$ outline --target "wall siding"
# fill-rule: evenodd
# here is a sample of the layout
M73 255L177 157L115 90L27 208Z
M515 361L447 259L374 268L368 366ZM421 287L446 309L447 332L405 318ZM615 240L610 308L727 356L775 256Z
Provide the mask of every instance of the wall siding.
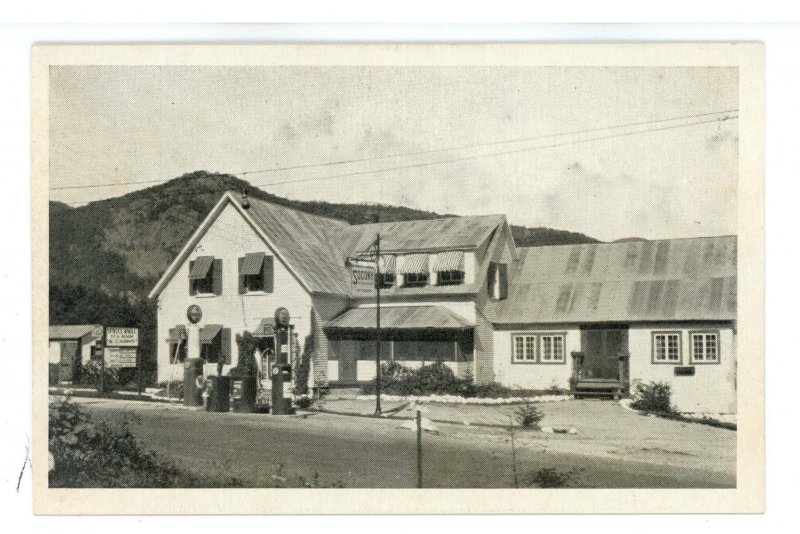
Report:
M222 212L172 278L166 285L158 298L158 380L181 379L183 374L183 365L169 365L168 330L180 324L187 325L186 310L189 305L196 304L202 308L203 316L199 325L218 324L231 329L229 347L232 364L224 366L226 371L238 363L238 352L235 340L237 334L255 329L263 319L272 317L276 308L283 306L289 310L301 344L311 332L312 299L298 281L276 257L274 264L274 289L273 293L251 294L239 294L238 259L248 252L264 252L268 255L275 255L235 209L229 205ZM217 296L190 296L188 279L189 261L203 255L210 255L222 260L223 267L222 294ZM216 365L209 365L210 372L216 372Z

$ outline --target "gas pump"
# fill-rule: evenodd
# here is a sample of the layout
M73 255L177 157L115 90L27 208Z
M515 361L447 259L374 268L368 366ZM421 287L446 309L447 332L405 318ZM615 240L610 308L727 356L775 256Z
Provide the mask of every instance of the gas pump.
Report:
M270 374L272 382L272 405L271 412L275 415L287 415L292 413L292 396L291 392L292 382L292 372L289 360L291 352L291 333L290 314L286 308L281 307L276 310L275 314L276 336L276 361L273 365Z

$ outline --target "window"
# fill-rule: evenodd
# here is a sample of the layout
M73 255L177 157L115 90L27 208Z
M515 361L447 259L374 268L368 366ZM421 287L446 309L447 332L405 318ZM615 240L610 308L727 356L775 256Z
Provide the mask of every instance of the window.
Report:
M239 259L239 293L242 294L254 292L265 292L269 293L273 291L273 256L267 256L262 252L250 253Z
M513 338L513 362L520 363L534 363L536 360L536 335L515 335Z
M169 346L169 359L170 363L179 363L184 361L187 356L187 334L185 326L179 325L169 330L169 335L167 339Z
M720 359L719 340L719 336L718 332L694 332L690 334L692 350L691 349L692 364L701 363L719 363Z
M464 283L464 271L457 271L439 271L437 276L438 280L438 285L460 285Z
M200 333L200 357L210 363L216 363L220 361L225 362L225 356L223 355L222 332L223 329L221 325L210 324L201 328Z
M422 287L428 285L429 273L406 273L404 276L404 287Z
M657 332L653 334L653 363L660 363L679 364L682 362L681 353L681 332Z
M394 286L396 282L396 277L395 273L390 273L381 273L383 282L382 287L386 288Z
M222 293L222 260L209 256L200 256L189 263L189 267L190 295L208 295L212 294L219 295Z
M489 266L487 278L487 287L490 297L499 300L507 298L508 294L508 283L507 264L492 263Z
M559 363L565 361L564 346L564 335L540 335L541 343L540 361L543 363Z

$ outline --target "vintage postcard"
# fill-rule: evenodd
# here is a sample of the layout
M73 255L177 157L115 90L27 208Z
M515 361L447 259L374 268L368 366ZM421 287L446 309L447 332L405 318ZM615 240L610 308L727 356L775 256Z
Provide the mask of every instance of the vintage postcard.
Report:
M758 43L673 44L36 46L33 51L34 466L36 513L48 514L760 512L764 507L764 175L764 50Z

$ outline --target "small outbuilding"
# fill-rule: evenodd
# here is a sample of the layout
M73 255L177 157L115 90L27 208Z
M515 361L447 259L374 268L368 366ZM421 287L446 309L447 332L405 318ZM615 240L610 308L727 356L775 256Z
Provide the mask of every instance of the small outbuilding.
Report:
M50 325L49 330L49 382L51 386L61 383L71 383L77 381L80 377L82 367L91 359L92 349L102 337L102 326L91 324L84 324L80 325Z

